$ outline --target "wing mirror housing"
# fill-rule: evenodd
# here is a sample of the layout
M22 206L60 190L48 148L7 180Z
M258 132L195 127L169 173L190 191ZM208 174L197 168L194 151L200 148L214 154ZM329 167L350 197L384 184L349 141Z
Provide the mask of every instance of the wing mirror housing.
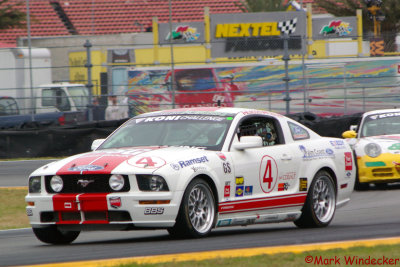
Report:
M93 141L91 146L91 150L93 151L97 149L105 140L106 139L97 139Z
M242 136L241 138L240 136L240 141L236 143L235 143L233 147L237 150L245 150L251 148L256 148L261 147L263 146L262 142L262 138L259 136Z
M353 130L350 130L346 131L342 133L342 137L347 139L351 138L355 138L357 137L357 133Z

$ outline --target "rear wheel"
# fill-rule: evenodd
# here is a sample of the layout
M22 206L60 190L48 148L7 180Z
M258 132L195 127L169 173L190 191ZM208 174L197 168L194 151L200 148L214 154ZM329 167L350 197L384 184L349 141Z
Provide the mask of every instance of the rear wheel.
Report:
M54 225L50 225L52 226L48 226L39 228L32 228L33 231L36 237L41 241L45 243L54 244L68 244L72 242L79 236L80 232L81 231L66 231L60 230Z
M173 227L168 229L168 231L172 236L179 237L202 237L208 235L214 225L216 216L216 208L215 199L211 189L207 183L203 179L196 178L190 183L185 191L177 218L176 223Z
M301 228L323 227L328 226L332 219L333 219L336 208L336 193L335 186L333 180L331 176L328 172L324 171L319 171L315 176L308 193L307 198L302 210L302 214L300 218L294 222L297 226Z

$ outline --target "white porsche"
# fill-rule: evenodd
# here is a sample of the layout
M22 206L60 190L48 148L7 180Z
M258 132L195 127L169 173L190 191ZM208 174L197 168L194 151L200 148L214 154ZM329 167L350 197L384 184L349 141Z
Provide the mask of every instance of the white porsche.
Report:
M26 198L26 211L36 237L45 243L60 244L73 242L82 230L107 230L166 229L172 236L201 237L208 235L213 228L229 226L292 221L299 227L325 227L332 221L336 208L347 203L353 190L356 171L350 146L342 139L322 137L304 126L282 115L266 111L234 108L205 107L199 108L167 110L143 114L130 119L104 140L94 140L92 147L93 151L73 156L51 163L36 170L29 176L29 192Z

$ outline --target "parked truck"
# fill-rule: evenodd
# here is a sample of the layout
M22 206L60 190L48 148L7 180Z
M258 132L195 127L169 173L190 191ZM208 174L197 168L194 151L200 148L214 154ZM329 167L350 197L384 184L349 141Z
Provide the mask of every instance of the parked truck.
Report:
M57 123L60 117L65 123L76 123L87 119L87 109L89 101L89 91L87 87L82 84L75 84L64 82L52 83L50 51L44 48L25 48L7 48L5 49L0 49L0 97L10 97L16 102L15 104L18 108L18 114L12 114L15 119L5 117L10 115L0 115L0 129L4 123L8 128L13 127L19 127L29 122L40 124L46 124L50 121L53 123ZM67 117L71 119L63 119Z

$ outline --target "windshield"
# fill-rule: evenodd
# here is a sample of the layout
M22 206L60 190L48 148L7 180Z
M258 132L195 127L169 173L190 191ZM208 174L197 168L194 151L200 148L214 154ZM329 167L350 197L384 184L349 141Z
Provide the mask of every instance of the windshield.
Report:
M139 118L134 118L127 122L103 143L99 149L115 148L137 146L187 146L202 147L206 149L217 151L221 149L226 135L232 120L232 117L193 115L176 115L172 116L162 116Z
M71 87L67 87L69 93L75 105L78 110L82 110L86 109L89 102L88 96L89 94L87 87L83 86L75 86Z
M400 134L400 112L395 112L393 113L387 113L376 115L372 115L367 117L364 121L361 131L360 137L376 136L381 135L396 134Z

